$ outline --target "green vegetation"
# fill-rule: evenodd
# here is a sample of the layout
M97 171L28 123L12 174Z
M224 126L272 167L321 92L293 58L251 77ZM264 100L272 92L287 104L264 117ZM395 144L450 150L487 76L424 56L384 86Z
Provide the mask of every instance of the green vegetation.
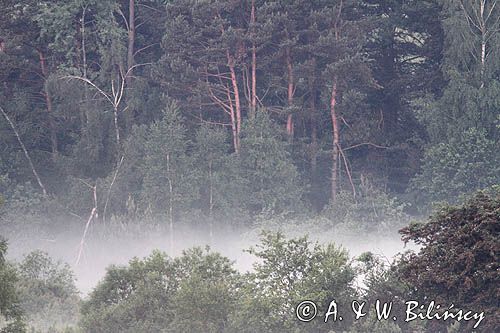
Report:
M238 272L229 259L207 248L192 248L173 260L159 250L144 259L134 258L125 266L110 266L104 277L80 306L71 271L66 265L55 263L43 252L32 252L18 265L8 264L3 258L1 267L2 289L2 314L9 324L2 332L25 332L25 321L37 332L274 332L329 332L334 329L350 332L404 332L409 330L426 333L439 331L470 332L475 322L414 321L410 323L377 320L373 311L360 320L354 320L354 314L343 310L343 321L324 323L324 314L332 300L337 300L339 309L349 309L351 300L393 302L393 315L405 319L406 300L435 301L439 304L453 303L457 309L477 309L485 312L480 331L493 332L499 328L496 287L500 281L497 273L499 253L496 247L500 238L500 196L498 192L481 192L462 206L449 206L434 214L427 223L413 224L401 230L404 241L413 241L422 246L420 250L403 253L391 262L368 251L357 258L350 258L346 251L331 244L312 243L307 237L287 238L281 233L263 232L259 244L247 251L257 258L251 272ZM296 307L302 300L314 300L320 312L318 317L308 323L298 321L295 315ZM7 249L3 241L2 254Z
M402 228L403 239L423 246L419 253L403 254L393 262L386 262L372 253L355 259L332 244L311 244L307 238L286 239L282 234L265 233L259 246L249 251L258 259L252 273L237 272L228 258L208 250L192 249L175 259L160 251L144 259L133 259L128 266L114 266L87 299L80 300L70 268L41 252L30 253L17 265L6 260L7 243L0 241L0 331L21 332L27 327L42 331L127 332L328 332L318 320L304 325L293 320L293 308L301 298L315 298L324 307L331 297L346 300L355 297L398 299L400 306L406 297L426 300L430 297L485 311L498 318L498 190L500 175L500 0L15 0L1 0L0 11L0 234L12 240L50 239L56 233L85 230L78 251L78 264L94 225L116 236L119 230L135 234L166 233L172 254L179 230L197 227L212 242L226 230L296 230L305 227L361 239L366 235L386 235ZM355 331L406 332L408 327L369 318L363 323L347 316L338 329ZM413 331L444 331L447 327L413 324ZM484 323L484 331L498 330L497 320ZM423 220L436 208L441 209L425 224L409 223ZM449 330L464 331L471 328L461 324ZM364 278L366 290L356 284Z
M21 333L25 331L25 325L22 319L22 312L19 305L19 299L15 288L15 284L18 278L14 267L6 261L5 256L7 249L7 243L4 239L0 239L0 332L5 333Z
M497 190L496 195L489 196L485 193L480 193L461 207L447 207L436 213L428 223L411 225L401 230L404 241L412 241L423 246L420 252L409 255L401 261L401 279L409 285L413 294L421 299L430 297L438 302L453 298L456 306L464 308L479 308L489 315L489 319L482 328L485 331L496 331L500 327L498 298L496 285L500 282L500 277L498 273L498 266L500 255L498 248L500 237L500 194ZM472 330L472 324L463 330Z
M147 216L174 226L185 218L238 220L250 225L256 216L312 216L326 209L329 217L347 201L365 211L371 203L386 205L401 211L384 212L380 215L429 214L431 203L445 201L456 203L476 191L499 183L499 104L498 19L500 12L495 0L487 0L465 5L460 1L364 1L213 1L23 1L3 1L0 29L0 79L2 83L0 129L2 196L7 206L13 204L19 191L28 200L51 201L41 211L87 216L94 206L99 219L142 220ZM384 220L354 216L361 229L376 227ZM97 203L92 199L95 185Z
M35 251L25 256L25 257L18 267L18 279L16 286L20 301L20 306L27 320L28 326L36 328L42 332L48 331L53 332L62 331L67 327L76 325L78 314L80 301L77 289L74 284L74 280L72 272L68 265L60 263L56 263L45 253L39 251Z

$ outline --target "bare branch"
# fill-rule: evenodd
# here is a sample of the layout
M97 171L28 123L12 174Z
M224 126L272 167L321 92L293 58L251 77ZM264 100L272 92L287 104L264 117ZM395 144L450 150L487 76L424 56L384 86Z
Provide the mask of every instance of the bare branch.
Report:
M353 196L356 197L357 193L356 192L355 185L354 185L350 169L348 165L347 159L342 148L338 144L339 151L341 156L342 156L346 170L353 192Z
M108 189L108 190L104 207L103 212L103 220L105 223L106 219L106 214L109 201L111 193L112 188L115 182L120 169L122 164L124 160L124 156L122 156L115 170L115 172L111 183Z
M84 232L80 241L78 253L76 261L75 266L79 265L82 256L86 238L88 231L89 227L97 212L97 187L95 184L92 188L93 192L94 207L92 209L89 217L85 226Z
M113 102L110 96L100 88L91 81L88 79L83 77L71 75L67 75L67 76L62 77L62 79L76 79L84 82L90 85L94 88L102 95L107 99L109 103L113 104Z
M0 107L0 111L3 115L9 124L13 131L18 141L31 168L32 172L41 188L44 195L48 195L46 189L41 180L38 173L35 168L31 158L14 124L2 107Z
M347 148L343 149L345 151L356 148L362 146L367 145L372 146L376 148L383 149L388 149L391 147L382 146L367 142L368 143L362 143L351 146Z

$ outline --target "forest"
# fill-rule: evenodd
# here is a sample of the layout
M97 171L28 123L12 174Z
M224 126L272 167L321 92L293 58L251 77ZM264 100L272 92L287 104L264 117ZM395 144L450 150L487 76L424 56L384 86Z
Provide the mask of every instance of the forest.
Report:
M0 333L201 332L277 332L499 332L500 324L500 0L0 0ZM483 312L484 320L405 320L405 301L442 304L441 313L453 304L454 310ZM352 300L366 300L371 309L377 300L393 303L394 319L379 320L372 311L360 320L350 309ZM299 303L315 300L320 314L308 323L298 319ZM324 323L324 316L334 298L344 319Z

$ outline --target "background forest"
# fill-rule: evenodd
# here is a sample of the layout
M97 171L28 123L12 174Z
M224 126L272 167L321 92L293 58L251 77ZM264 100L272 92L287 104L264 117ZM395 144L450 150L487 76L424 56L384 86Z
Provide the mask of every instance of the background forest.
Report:
M211 241L227 229L238 229L326 230L357 236L390 233L402 228L403 237L431 250L434 244L447 244L444 238L433 239L425 232L434 224L446 226L446 213L460 221L448 235L470 235L469 223L487 223L482 238L490 252L481 252L486 278L475 286L482 299L473 292L461 301L498 311L498 289L498 189L500 178L500 1L491 0L1 0L0 9L0 234L9 239L51 238L56 230L74 230L83 235L76 257L79 264L89 234L110 235L164 232L171 250L179 239L176 235L188 227L203 230ZM81 305L70 268L40 252L29 253L18 265L3 260L8 245L0 245L0 295L0 311L6 318L22 318L19 306L7 307L17 288L22 295L43 294L39 303L20 306L38 329L53 331L37 322L36 311L47 305L63 324L76 323L79 312L81 330L90 332L248 332L301 332L307 330L273 308L277 304L286 304L285 313L303 295L324 300L337 292L349 299L359 291L354 285L362 275L370 297L390 287L396 295L407 295L429 286L408 272L427 265L425 252L404 255L387 265L371 253L356 259L332 245L315 245L303 237L288 239L278 232L262 235L260 250L250 250L260 261L250 275L239 274L228 259L214 252L192 249L173 260L160 251L143 260L135 259L126 267L112 267L88 300ZM282 277L271 274L282 255L288 250L298 275L312 278L280 293ZM202 293L199 309L216 308L204 323L181 317L198 291ZM343 330L398 332L408 329L397 325L360 327L347 320ZM344 281L315 290L312 286L327 266L333 273L322 281ZM410 221L425 219L435 208L429 224L408 227ZM255 296L259 286L266 285L276 294ZM447 267L456 274L464 269L455 266L463 250ZM106 309L111 294L120 308ZM14 333L24 325L20 319L10 326ZM259 321L258 312L270 314L269 321ZM122 292L138 289L132 300ZM162 281L162 273L172 276L173 282ZM444 328L420 327L435 333ZM146 309L137 305L155 299ZM311 333L326 329L312 325ZM460 287L447 285L448 292ZM494 321L487 329L499 328ZM439 281L438 274L428 281Z

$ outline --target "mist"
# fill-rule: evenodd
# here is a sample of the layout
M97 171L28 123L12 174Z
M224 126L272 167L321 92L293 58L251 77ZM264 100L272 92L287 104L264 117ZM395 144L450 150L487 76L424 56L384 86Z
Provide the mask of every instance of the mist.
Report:
M116 265L126 265L134 257L141 258L149 256L154 250L161 250L171 257L176 257L189 248L209 246L212 251L218 252L232 260L236 269L243 273L251 270L256 258L245 251L259 244L262 231L280 231L288 237L301 237L306 236L312 241L321 244L332 243L347 250L353 258L365 252L371 252L384 258L389 262L399 253L413 248L402 243L396 229L379 233L367 233L361 237L358 233L351 233L333 228L318 229L307 225L281 226L271 225L256 227L235 226L235 223L225 222L226 227L216 227L211 238L208 228L201 221L196 227L187 223L176 228L174 245L172 250L168 228L162 226L137 228L133 226L119 225L112 226L92 225L86 237L80 262L76 264L84 227L72 222L64 228L31 234L26 230L21 237L3 231L9 242L8 258L14 261L21 261L24 256L32 251L39 250L46 252L53 258L70 265L75 275L77 288L84 298L105 275L107 266ZM135 225L144 225L137 221Z

